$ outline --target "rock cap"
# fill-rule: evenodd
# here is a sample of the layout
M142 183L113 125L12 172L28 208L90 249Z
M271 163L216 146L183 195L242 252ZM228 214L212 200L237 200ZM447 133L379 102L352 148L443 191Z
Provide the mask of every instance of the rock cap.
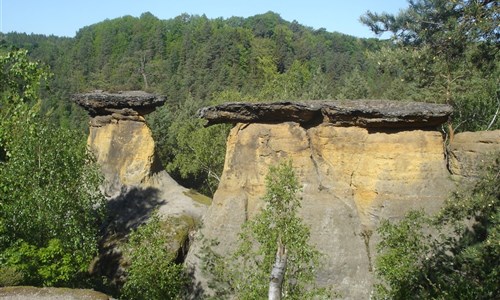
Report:
M100 90L97 90L87 93L74 94L71 99L77 104L81 106L85 109L92 115L105 115L116 111L116 109L120 109L127 108L142 112L145 114L151 112L157 107L163 105L165 101L165 97L141 91L122 91L115 93L110 93Z
M293 122L304 124L330 123L339 126L355 126L372 128L383 127L392 127L396 128L407 127L435 127L447 122L453 110L450 105L429 103L382 100L343 100L339 101L329 100L293 102L288 101L268 103L256 103L234 102L203 108L198 111L198 116L208 121L207 126L222 123L268 123Z

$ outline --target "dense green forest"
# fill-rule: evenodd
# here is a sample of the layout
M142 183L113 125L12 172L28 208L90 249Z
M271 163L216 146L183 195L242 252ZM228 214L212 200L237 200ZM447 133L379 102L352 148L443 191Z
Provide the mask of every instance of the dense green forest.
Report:
M291 90L285 97L297 97L320 98L336 94L340 88L339 81L348 73L357 68L364 71L368 68L364 52L378 49L381 43L375 39L366 40L306 27L295 22L287 22L274 12L247 18L209 19L204 16L183 15L169 20L160 20L150 13L144 13L138 18L127 16L112 20L108 20L80 29L73 39L11 33L3 36L3 43L27 49L32 57L50 65L55 75L52 89L74 92L91 89L120 90L143 89L167 95L172 102L182 101L188 94L202 101L219 92L233 90L246 94L256 95L273 75L286 73L292 69L303 78L298 78L299 87L293 87L295 94ZM306 95L300 89L310 89L314 75L324 77L323 83L329 82L322 93ZM277 97L269 94L268 98Z
M167 104L148 116L159 154L166 169L183 184L209 195L213 194L222 170L228 126L219 125L206 128L195 115L198 108L226 101L259 101L337 99L382 99L422 101L450 104L456 109L449 127L456 131L500 129L500 33L498 27L499 5L494 0L468 1L417 0L409 2L409 8L396 15L368 13L360 19L376 33L391 32L390 40L363 39L289 22L272 12L247 18L209 19L204 16L181 15L173 19L161 20L150 13L104 21L80 29L74 38L15 33L0 34L0 261L0 285L11 284L49 285L98 288L104 283L88 276L86 269L97 250L99 227L105 217L103 198L98 189L101 179L85 147L88 115L69 101L71 94L99 89L108 91L141 90L166 95ZM487 182L461 197L468 208L466 216L452 206L444 209L458 220L485 215L481 236L459 240L458 249L471 249L463 253L465 267L469 258L484 263L498 258L498 170L494 169ZM404 286L420 284L418 280L398 277L398 267L382 259L380 263L386 272L380 275L391 286L377 286L381 295L398 299L399 291L407 291ZM412 267L412 274L436 274L436 282L442 286L452 287L463 284L458 277L451 277L441 262L452 258L435 256L437 263L423 270ZM380 246L388 251L400 247L400 241L414 241L411 230L398 235L410 217L395 227L384 225L385 243ZM470 282L488 280L491 286L479 291L471 290L470 295L491 295L497 267L484 274L466 273ZM430 282L430 287L419 285L421 296L432 295L438 298L442 289ZM426 247L426 239L420 239L418 246ZM410 257L403 257L400 262L412 262ZM485 211L483 203L494 207ZM139 276L136 286L143 286Z

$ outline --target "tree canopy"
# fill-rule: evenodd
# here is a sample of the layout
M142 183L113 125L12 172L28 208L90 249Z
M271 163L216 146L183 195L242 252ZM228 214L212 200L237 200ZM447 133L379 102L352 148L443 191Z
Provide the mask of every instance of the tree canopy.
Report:
M56 285L82 285L90 262L96 254L99 229L99 224L103 217L104 199L98 188L102 178L86 148L83 136L77 132L56 127L46 121L40 111L39 86L50 76L44 68L36 62L29 61L25 49L0 56L1 87L0 100L0 234L0 285L11 284Z
M498 115L500 108L500 94L498 86L500 82L499 53L500 31L498 27L500 9L497 1L483 0L479 1L459 0L452 1L438 0L409 0L409 7L396 15L384 13L380 14L368 11L360 20L376 33L391 32L393 44L371 57L378 65L379 72L391 74L395 78L394 85L397 89L417 94L417 98L452 104L455 108L454 125L458 130L479 130L500 128Z

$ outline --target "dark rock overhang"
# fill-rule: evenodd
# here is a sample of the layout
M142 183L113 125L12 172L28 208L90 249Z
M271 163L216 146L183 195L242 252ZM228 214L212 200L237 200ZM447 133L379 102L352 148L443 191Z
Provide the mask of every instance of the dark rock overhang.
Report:
M371 128L417 128L436 127L448 121L453 110L450 105L418 102L412 102L381 100L354 100L330 101L322 100L321 101L254 103L234 102L203 108L198 111L198 117L207 120L207 126L223 123L267 123L296 122L302 124L311 124L328 123L339 126L355 126Z
M165 101L165 97L140 91L127 91L114 93L110 93L98 90L88 93L74 94L71 99L77 104L81 106L88 111L91 116L102 115L109 115L121 110L125 109L137 111L139 114L144 115L155 110L156 107L163 105Z

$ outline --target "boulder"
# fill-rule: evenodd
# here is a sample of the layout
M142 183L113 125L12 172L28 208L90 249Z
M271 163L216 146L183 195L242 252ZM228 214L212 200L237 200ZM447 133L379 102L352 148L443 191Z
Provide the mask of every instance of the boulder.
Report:
M265 191L265 177L270 166L284 159L291 159L302 186L300 215L311 230L311 242L324 256L317 278L320 285L334 287L344 299L368 299L373 285L373 264L376 251L374 246L379 238L375 231L380 219L400 219L410 208L422 208L430 212L437 211L454 186L447 169L442 135L437 127L448 120L451 110L450 106L424 103L380 101L316 101L298 103L285 102L273 103L231 103L203 109L198 113L211 124L226 122L235 124L228 137L225 164L220 184L214 196L213 203L204 217L201 233L208 240L215 238L220 242L215 250L222 254L231 253L236 247L241 224L256 215L264 204L261 198ZM187 263L193 270L195 278L208 294L207 277L199 270L202 241L196 240L188 254Z

